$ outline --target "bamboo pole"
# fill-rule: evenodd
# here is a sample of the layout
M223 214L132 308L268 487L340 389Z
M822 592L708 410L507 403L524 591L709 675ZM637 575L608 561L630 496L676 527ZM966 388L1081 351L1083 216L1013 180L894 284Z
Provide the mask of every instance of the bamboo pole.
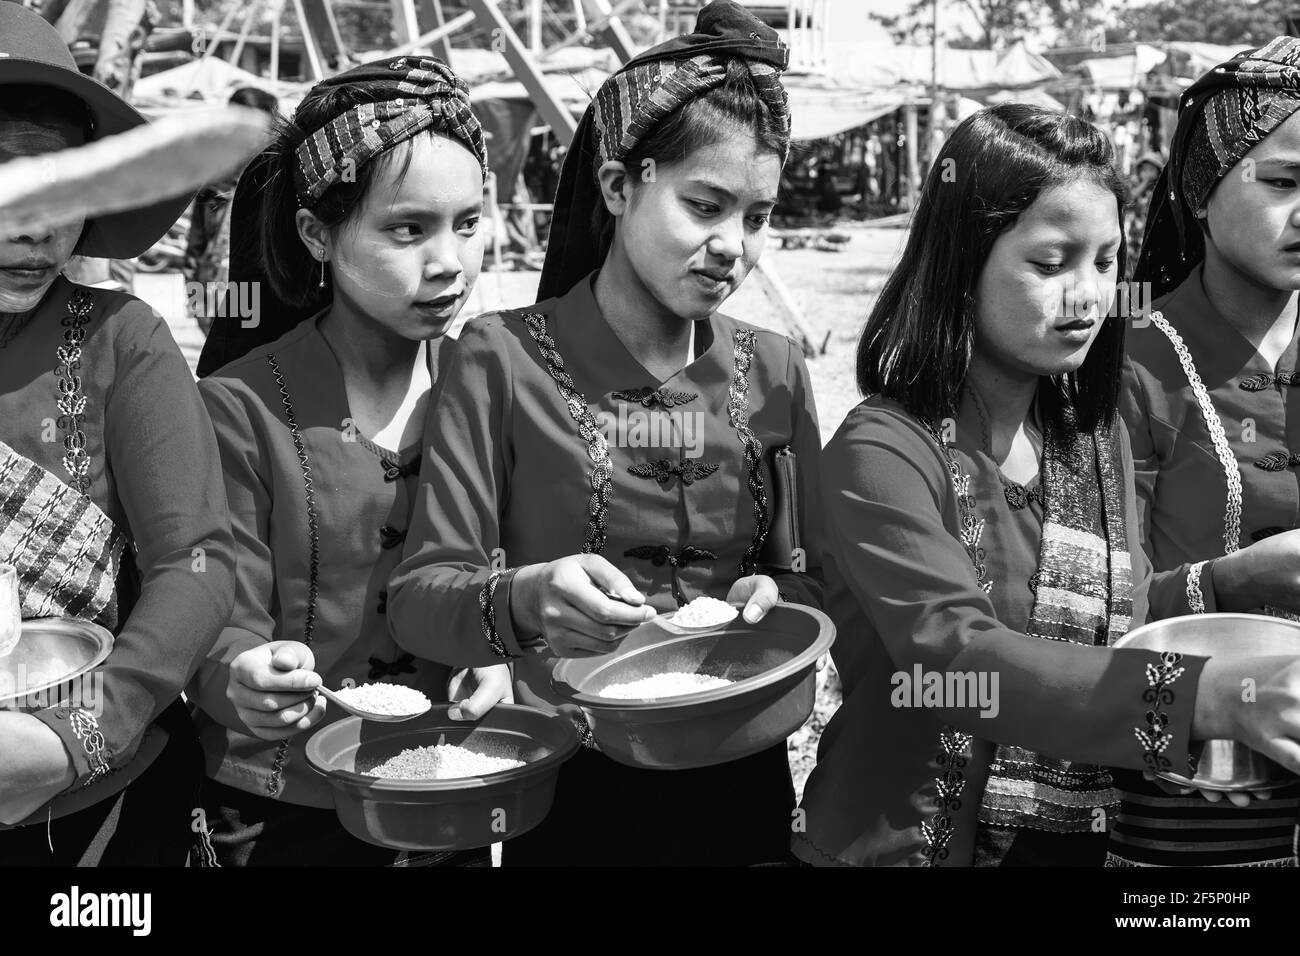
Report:
M531 0L529 7L530 50L535 57L543 52L543 45L542 41L543 33L542 29L543 23L543 0Z
M436 43L443 41L452 34L473 22L476 18L475 13L467 11L441 26L424 34L409 42L402 44L387 51L386 56L396 56L413 51L419 47L430 46ZM449 55L442 58L449 62Z
M295 11L304 39L304 45L310 70L314 79L318 82L324 78L324 67L319 57L316 44L302 4L302 0L292 0Z
M450 35L457 27L447 33L439 35L426 41L433 47L435 53L450 66L452 58L452 52L450 40ZM426 6L432 8L432 16L435 32L448 26L440 0L424 0Z
M278 92L279 76L280 28L283 10L283 0L274 0L274 5L272 13L270 57L270 69L271 79Z
M263 0L255 0L252 6L247 9L245 18L241 30L230 59L231 64L237 67L252 26L261 10L263 5Z

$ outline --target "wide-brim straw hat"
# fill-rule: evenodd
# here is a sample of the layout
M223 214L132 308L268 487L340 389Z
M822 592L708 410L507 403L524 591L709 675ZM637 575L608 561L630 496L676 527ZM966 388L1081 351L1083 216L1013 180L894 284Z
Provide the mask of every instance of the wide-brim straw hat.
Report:
M4 101L5 85L33 84L60 88L86 103L92 121L91 140L98 140L148 123L146 118L112 90L78 70L73 56L56 29L36 13L14 2L0 2L0 102ZM152 204L87 220L76 250L79 255L108 258L131 258L144 252L165 235L186 208L194 193L188 192L177 195L154 197ZM0 231L5 227L0 215Z

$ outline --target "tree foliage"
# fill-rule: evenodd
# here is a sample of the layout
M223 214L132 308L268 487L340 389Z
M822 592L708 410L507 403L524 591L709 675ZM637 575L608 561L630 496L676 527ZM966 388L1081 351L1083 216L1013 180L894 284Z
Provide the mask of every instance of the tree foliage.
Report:
M1240 44L1244 47L1257 45L1285 31L1284 18L1288 9L1300 9L1300 4L1283 0L1256 0L1252 2L1224 2L1220 0L1156 0L1144 5L1128 4L1117 11L1117 25L1107 30L1107 39L1112 42L1155 41L1195 41L1229 45Z
M1300 10L1300 0L1153 0L1149 2L1123 1L1108 11L1099 0L938 0L941 37L953 48L1000 48L1041 31L1060 45L1087 44L1104 36L1108 43L1131 42L1198 41L1230 45L1255 45L1285 31L1284 15L1291 7ZM898 43L930 43L934 0L913 0L901 14L893 17L873 15ZM972 34L966 27L971 21L978 26Z

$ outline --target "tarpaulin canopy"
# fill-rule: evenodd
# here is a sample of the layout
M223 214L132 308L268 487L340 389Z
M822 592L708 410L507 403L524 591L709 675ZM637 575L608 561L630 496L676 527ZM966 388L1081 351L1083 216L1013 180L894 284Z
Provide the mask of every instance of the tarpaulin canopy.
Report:
M843 87L878 89L907 84L928 88L932 80L932 47L873 42L831 42L829 46L830 66L828 73ZM954 49L942 47L938 50L936 79L941 88L951 90L969 90L1025 87L1060 77L1060 72L1044 58L1028 50L1021 41L1004 51Z
M797 77L792 77L787 85L792 121L791 135L795 141L806 141L828 137L866 124L879 117L892 112L904 104L904 98L887 93L874 94L830 88L822 88L799 85Z
M1140 87L1147 73L1164 63L1168 54L1162 49L1148 44L1137 44L1133 52L1117 56L1088 58L1078 63L1072 70L1082 76L1087 84L1107 90L1132 90Z
M134 84L132 94L136 99L196 98L201 97L206 100L224 100L234 89L249 86L275 92L275 86L270 81L214 56L204 59L199 59L153 75L140 78Z

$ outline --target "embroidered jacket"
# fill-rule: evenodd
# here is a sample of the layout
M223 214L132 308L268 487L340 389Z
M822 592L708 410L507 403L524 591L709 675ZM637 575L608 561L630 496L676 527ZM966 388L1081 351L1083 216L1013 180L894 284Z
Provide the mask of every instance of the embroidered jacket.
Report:
M386 622L388 576L397 563L408 527L419 462L418 447L395 453L370 443L352 424L342 375L333 353L312 319L199 382L217 432L238 551L238 570L235 609L199 673L194 694L201 708L197 718L210 776L240 789L302 805L332 807L329 785L308 766L302 752L311 733L296 735L287 749L245 734L225 695L231 661L243 651L268 641L303 641L308 631L318 674L334 690L350 679L358 684L381 679L418 688L433 700L446 700L447 669L415 658L392 642ZM329 721L345 716L330 707Z
M80 489L128 536L128 552L138 571L138 586L127 575L118 579L118 629L112 654L97 670L103 681L96 707L40 709L35 715L62 737L79 779L68 794L53 801L53 814L113 795L148 765L160 750L166 734L152 727L157 717L175 700L222 628L233 601L233 549L216 441L190 372L163 319L141 301L127 294L81 287L60 276L25 325L0 352L0 440L75 489ZM74 293L89 296L90 307L83 319L70 319L67 305ZM44 808L31 819L45 822Z
M391 583L390 620L398 643L413 653L458 666L483 666L518 657L536 636L517 632L509 610L511 569L586 551L598 552L622 570L660 612L704 594L723 599L736 578L759 570L773 501L771 450L790 445L801 468L802 570L773 575L788 601L819 604L822 591L819 561L820 519L807 502L816 482L820 438L803 356L788 338L717 314L696 326L696 358L663 382L642 368L600 314L592 289L593 275L560 297L517 312L490 314L469 320L448 360L429 421L418 499L404 558ZM517 699L534 704L551 698L547 671L528 654L516 664Z
M984 787L996 742L1093 765L1145 768L1154 760L1185 766L1197 681L1205 660L1189 656L1173 663L1152 652L1128 649L1104 652L1096 647L1037 638L1021 633L1031 608L1030 586L1039 541L1013 518L993 461L980 450L980 424L963 420L955 431L956 459L970 479L976 517L986 522L982 547L992 594L982 591L961 535L960 509L945 456L921 423L894 403L875 396L853 409L823 452L822 496L826 519L827 607L840 635L832 651L843 682L844 701L823 734L816 766L804 790L806 830L793 838L796 855L817 865L971 866ZM997 676L997 692L987 708L929 695L911 684L934 673ZM1144 622L1150 569L1139 545L1127 442L1123 449L1134 624ZM973 735L968 748L959 735Z

